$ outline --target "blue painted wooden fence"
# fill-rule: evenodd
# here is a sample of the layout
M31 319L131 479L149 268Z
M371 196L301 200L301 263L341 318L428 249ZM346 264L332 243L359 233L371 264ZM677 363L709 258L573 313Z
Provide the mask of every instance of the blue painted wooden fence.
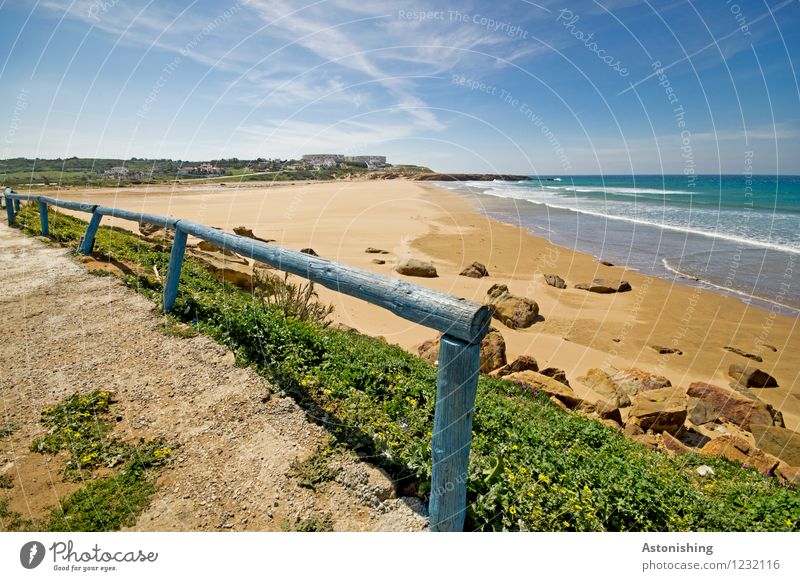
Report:
M91 213L91 219L78 250L88 255L92 250L96 233L103 215L171 229L175 231L163 293L163 311L171 311L177 296L180 276L188 235L194 236L251 259L308 279L324 286L380 306L406 319L443 332L440 347L434 426L432 434L432 476L429 509L431 531L463 531L466 507L466 490L474 405L478 376L480 343L488 330L491 314L487 307L420 286L313 256L211 228L186 220L62 200L44 196L19 194L7 188L4 193L9 226L13 223L21 201L38 202L43 235L49 235L48 206Z

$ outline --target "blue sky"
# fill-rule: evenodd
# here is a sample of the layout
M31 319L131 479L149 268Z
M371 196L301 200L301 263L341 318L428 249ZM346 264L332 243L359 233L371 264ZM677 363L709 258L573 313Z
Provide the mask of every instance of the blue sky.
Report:
M390 162L424 164L440 171L504 171L530 174L744 172L750 160L756 173L800 173L800 90L798 84L800 0L761 1L629 1L386 2L361 0L138 1L126 0L0 0L0 129L4 134L1 157L170 157L176 159L294 157L313 152L387 155Z

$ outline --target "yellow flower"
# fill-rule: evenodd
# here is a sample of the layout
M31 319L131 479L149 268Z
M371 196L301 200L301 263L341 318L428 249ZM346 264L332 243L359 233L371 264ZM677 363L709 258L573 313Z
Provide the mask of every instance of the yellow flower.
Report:
M514 481L517 479L513 473L509 473L508 476L509 480L513 482Z
M550 478L547 476L543 474L539 474L538 479L541 482L548 484L550 483Z
M528 471L527 470L525 467L520 467L519 469L519 473L523 475L527 474Z
M516 515L517 511L514 505L509 508L509 513L512 515Z
M794 522L790 519L787 518L785 522L785 525L788 527L792 527L794 524Z

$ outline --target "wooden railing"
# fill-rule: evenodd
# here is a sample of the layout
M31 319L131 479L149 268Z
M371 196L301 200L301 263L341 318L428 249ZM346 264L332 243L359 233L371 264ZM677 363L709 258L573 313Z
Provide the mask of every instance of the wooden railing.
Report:
M92 251L97 230L103 217L108 216L167 228L175 231L163 293L163 308L166 313L174 306L188 235L194 236L246 257L310 280L329 288L380 306L405 319L441 331L434 424L432 435L432 476L429 509L429 522L431 531L463 531L466 507L466 490L474 405L479 368L480 343L488 330L491 314L487 307L427 288L252 239L224 232L186 220L34 195L19 194L7 187L4 193L8 223L12 224L23 200L39 204L42 235L49 236L48 206L89 213L91 218L79 248L80 253L88 254Z

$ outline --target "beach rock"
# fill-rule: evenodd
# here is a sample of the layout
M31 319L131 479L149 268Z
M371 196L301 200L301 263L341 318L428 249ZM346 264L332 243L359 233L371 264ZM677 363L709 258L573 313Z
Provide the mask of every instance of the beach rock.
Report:
M319 255L311 248L304 248L299 251L302 253L307 254L311 256L318 257Z
M506 353L506 344L501 332L492 326L482 341L480 347L480 373L488 373L498 368L502 367L507 364Z
M712 422L718 419L719 415L711 404L699 398L690 398L688 406L689 412L689 419L694 425L699 426Z
M372 259L372 261L371 262L375 264L382 265L386 263L386 261L382 259L378 259L376 258L377 259Z
M755 468L763 474L772 473L778 466L779 460L747 442L749 441L737 437L725 435L710 441L700 449L700 455L722 457L746 466Z
M800 468L790 466L784 462L780 462L774 472L775 476L792 488L796 488L800 487Z
M538 364L534 357L523 355L517 358L512 362L504 366L496 371L496 375L499 377L503 377L512 373L523 371L539 371Z
M394 270L399 273L408 276L431 278L438 277L438 274L435 267L431 263L411 258L406 258L398 263Z
M564 370L557 368L553 367L549 367L538 371L543 375L550 377L568 386L570 385Z
M644 430L640 426L634 422L629 421L624 425L623 433L627 436L631 438L638 435L644 434Z
M618 281L614 281L607 279L598 278L589 283L584 283L576 284L575 288L601 294L605 294L630 291L632 286L626 281L622 280Z
M598 417L602 419L609 420L620 426L623 424L621 410L612 403L607 401L601 400L594 402L589 402L585 400L575 408L575 411L590 417Z
M389 254L389 252L385 250L372 247L368 247L365 251L365 253L376 254Z
M509 375L503 378L510 381L518 382L535 388L540 391L558 399L570 409L574 409L583 403L583 399L577 396L571 388L551 378L534 371L521 371Z
M140 223L138 227L140 234L149 239L158 240L167 240L171 241L174 237L174 230L162 227L154 224Z
M571 411L562 401L554 396L550 396L549 398L550 402L564 411L569 412Z
M679 454L685 454L694 451L693 449L687 446L668 432L662 432L662 443L664 448L669 451Z
M611 267L615 265L609 261L603 260L598 260L599 264Z
M197 243L196 248L204 252L221 254L232 257L238 256L232 251L228 249L224 249L216 244L209 242L205 240L201 240Z
M578 380L590 389L619 408L623 408L630 405L631 401L627 393L619 389L609 374L602 370L597 368L592 368L587 371L586 375L578 378Z
M653 349L660 354L672 354L681 355L684 353L679 349L655 344L650 346Z
M748 387L757 387L761 388L770 387L778 387L778 384L774 377L763 371L757 368L751 367L747 365L736 364L732 364L729 368L728 374L741 385Z
M489 373L506 365L506 348L504 339L497 328L491 327L482 341L480 347L480 373ZM441 333L436 339L424 341L417 349L418 354L421 358L434 365L438 365Z
M252 229L242 226L238 226L233 228L233 232L238 235L259 241L267 243L274 242L274 239L267 239L261 238L255 235Z
M675 433L682 428L687 416L687 402L684 394L672 388L653 390L640 393L633 398L628 420L632 420L646 431Z
M702 382L695 382L690 384L686 394L691 398L696 398L700 400L709 408L702 412L711 418L715 413L719 418L732 422L746 430L752 431L752 425L773 425L774 420L773 415L767 405L761 402L755 397L748 397L744 393Z
M671 382L666 377L658 375L635 368L631 368L618 371L610 376L611 380L615 383L617 390L626 393L629 397L641 392L671 387Z
M659 435L650 433L644 433L628 436L633 440L645 446L646 447L654 450L659 448L661 443L661 439Z
M563 289L567 288L565 281L559 276L555 274L543 274L544 277L547 284L556 288Z
M761 356L743 351L742 349L732 346L726 346L722 348L725 350L747 358L752 359L758 362L762 362L764 360Z
M537 320L539 309L538 304L534 301L525 297L516 296L510 293L506 285L494 284L487 293L486 303L492 310L493 316L511 329L528 328Z
M190 247L186 249L188 255L202 264L217 280L227 282L248 291L252 290L253 286L253 278L247 260L232 253L232 255L206 252L200 251L198 248Z
M751 430L755 440L756 445L761 449L785 462L791 466L800 467L800 434L792 430L776 426L758 425L753 425Z
M464 276L472 278L480 278L490 276L485 266L478 262L473 262L472 264L463 270L459 274L460 276Z

